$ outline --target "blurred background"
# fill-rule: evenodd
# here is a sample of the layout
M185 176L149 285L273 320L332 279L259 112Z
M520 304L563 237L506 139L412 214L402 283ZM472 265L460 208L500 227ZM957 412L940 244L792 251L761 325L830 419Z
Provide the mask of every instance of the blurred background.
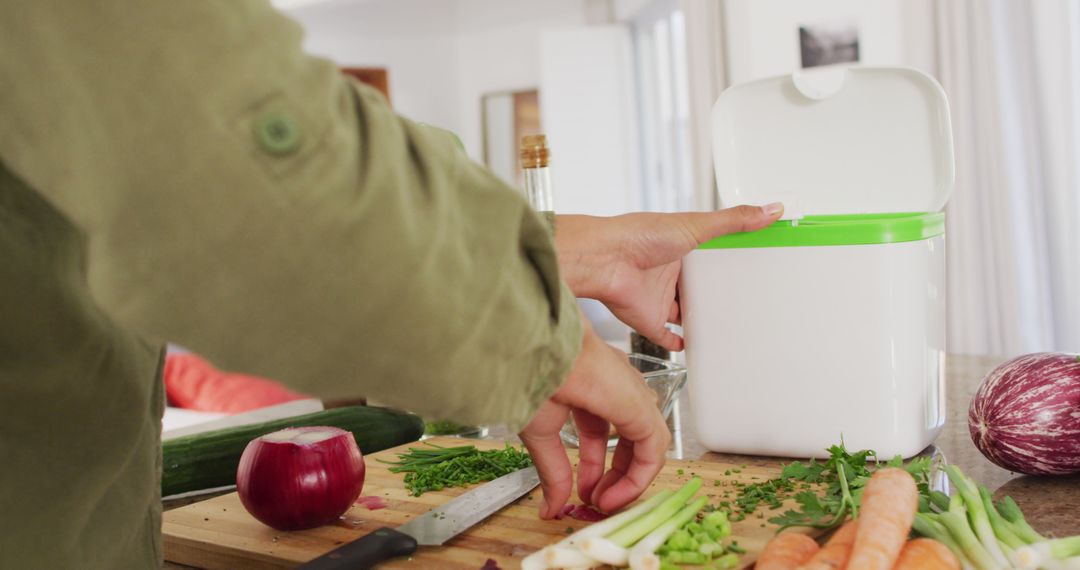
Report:
M556 211L607 216L637 210L677 211L717 209L709 135L709 109L726 86L822 64L907 65L931 74L946 88L951 104L957 167L956 188L947 210L949 352L1007 356L1043 350L1080 350L1080 2L1069 0L589 0L274 0L274 4L304 26L308 52L334 60L343 70L381 89L399 114L455 132L471 156L518 186L517 145L522 135L544 132L550 141ZM589 310L607 338L619 338L626 332L593 308Z

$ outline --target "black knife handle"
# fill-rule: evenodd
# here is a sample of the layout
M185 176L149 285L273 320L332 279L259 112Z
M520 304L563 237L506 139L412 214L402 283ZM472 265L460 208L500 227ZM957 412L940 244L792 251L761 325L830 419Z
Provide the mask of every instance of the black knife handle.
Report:
M417 541L411 536L387 527L382 527L361 538L348 543L300 566L298 570L344 570L367 569L392 558L413 554L417 548Z

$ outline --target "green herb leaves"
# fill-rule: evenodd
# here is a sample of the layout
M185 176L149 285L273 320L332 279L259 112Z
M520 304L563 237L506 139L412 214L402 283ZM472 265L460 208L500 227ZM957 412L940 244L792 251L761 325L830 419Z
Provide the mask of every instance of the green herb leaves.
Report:
M793 462L784 467L779 478L742 487L735 502L740 512L735 516L738 521L764 505L777 510L785 500L793 498L798 506L768 520L783 528L794 526L806 526L818 528L832 528L841 524L849 512L856 518L863 489L874 470L880 466L902 467L915 478L920 494L920 510L928 510L931 502L941 497L934 497L929 488L930 458L915 458L905 465L901 457L897 456L884 464L879 463L877 456L871 449L849 453L842 442L828 449L830 456L826 461Z
M404 483L413 496L419 496L428 491L438 491L450 487L462 487L481 482L488 481L532 465L531 457L522 449L515 448L508 444L502 449L480 451L474 446L444 447L425 442L430 448L409 448L408 453L398 454L399 462L382 462L393 466L388 469L394 473L405 472Z

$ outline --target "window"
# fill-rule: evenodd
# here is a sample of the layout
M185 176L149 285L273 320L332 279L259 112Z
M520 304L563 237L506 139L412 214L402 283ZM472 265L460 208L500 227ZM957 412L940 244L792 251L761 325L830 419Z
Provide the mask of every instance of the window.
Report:
M660 0L649 5L639 12L633 23L641 135L642 177L645 209L653 211L682 211L692 209L694 201L692 179L688 69L686 46L685 15L672 0Z

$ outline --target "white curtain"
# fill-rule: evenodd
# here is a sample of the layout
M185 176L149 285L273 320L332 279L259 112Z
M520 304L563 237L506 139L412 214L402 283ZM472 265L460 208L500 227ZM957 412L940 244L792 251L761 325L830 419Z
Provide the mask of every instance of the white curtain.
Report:
M940 79L950 97L957 163L956 189L947 209L949 352L1011 355L1046 350L1080 351L1080 3L1075 0L939 0L938 4L938 43L940 51Z
M685 13L689 85L689 101L692 166L693 210L714 210L717 206L717 195L715 187L711 146L711 110L714 103L727 84L723 44L723 15L721 3L715 0L678 0L679 8Z

